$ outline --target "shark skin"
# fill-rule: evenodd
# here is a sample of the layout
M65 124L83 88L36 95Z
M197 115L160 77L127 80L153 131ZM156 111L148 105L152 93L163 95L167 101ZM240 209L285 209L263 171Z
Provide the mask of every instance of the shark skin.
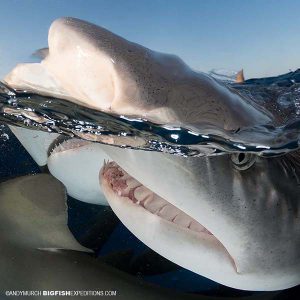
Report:
M172 123L190 125L205 124L220 127L229 130L235 130L241 127L268 123L269 118L266 114L245 101L241 96L204 73L195 72L177 56L157 52L126 40L105 29L87 22L73 18L62 18L53 22L50 28L48 37L49 53L40 63L17 65L4 79L7 84L15 88L37 91L45 94L57 96L97 109L118 114L137 116L161 123Z
M67 139L58 134L35 130L14 126L9 126L11 130L28 152L40 167L47 167L51 174L64 183L68 194L72 197L83 202L101 205L109 205L102 191L98 181L98 177L99 171L102 166L104 161L109 159L108 155L103 151L100 145L91 142L75 139Z
M202 300L216 300L220 297L208 296L176 292L147 283L133 276L127 274L109 266L100 259L95 258L92 251L80 245L75 239L67 227L66 196L65 189L61 183L49 174L39 174L16 178L0 183L0 221L2 230L0 236L1 243L0 256L0 296L5 298L5 291L33 290L70 291L82 290L87 291L117 291L117 297L124 299L151 299L166 300L170 299ZM246 296L237 297L237 299L251 299L256 300L273 299L279 292L273 292ZM71 296L55 296L55 299L75 299ZM27 299L45 299L45 296L28 296ZM101 297L86 296L85 299L95 299ZM14 300L20 297L9 296ZM233 299L228 296L222 299Z
M109 157L102 149L100 144L77 139L68 139L57 144L49 154L47 161L47 165L50 173L63 183L65 186L69 195L74 198L83 202L101 205L108 205L108 203L99 184L98 175L104 161L108 161Z
M215 157L186 158L162 153L156 153L134 150L127 150L112 147L106 150L116 164L110 167L104 166L100 175L100 183L110 205L122 222L143 242L163 256L190 270L230 287L246 290L279 290L298 285L300 281L300 248L299 234L300 230L299 175L291 171L295 166L295 159L300 157L255 158L255 162L247 169L239 170L229 155L223 155ZM116 174L112 171L121 168Z
M167 154L124 149L99 144L99 162L105 154L114 161L104 165L100 173L101 189L112 208L124 224L140 239L150 247L165 257L188 269L228 286L239 289L265 291L285 289L300 284L299 166L300 161L298 152L275 158L263 158L247 153L229 154L211 157L185 158ZM40 64L20 64L5 77L6 83L15 88L29 89L44 94L53 95L103 111L145 118L158 123L184 125L194 128L203 124L224 130L237 130L244 127L269 123L271 119L267 112L253 105L241 96L204 73L195 72L176 56L156 52L126 40L98 26L73 18L60 18L51 25L48 38L49 52ZM59 165L64 161L63 155L70 153L71 160L80 167L81 147L75 147L64 152L54 152L56 158L51 165L62 174L60 180L68 185L66 178L71 175ZM85 184L78 186L69 186L68 190L81 188L84 192ZM76 181L77 185L81 177L80 172ZM48 160L52 160L51 153Z
M128 41L100 27L84 21L73 18L61 18L53 22L49 30L48 40L49 48L43 49L40 56L44 59L39 63L27 63L18 65L3 79L7 84L16 89L38 92L42 94L65 99L104 111L141 117L160 123L173 123L177 125L184 124L192 128L204 124L210 126L214 126L228 130L236 130L241 127L267 123L270 119L266 113L255 108L240 96L204 73L195 72L176 56L157 52ZM47 162L49 145L57 138L57 134L32 131L10 125L13 132L39 165L44 166ZM73 173L73 179L70 174L60 175L59 179L63 182L80 182L79 169ZM67 184L67 191L77 199L76 195L88 194L88 190L78 193L76 185ZM97 203L97 197L78 200ZM95 192L100 187L93 186ZM103 198L101 192L98 199ZM63 163L64 159L58 162Z
M213 300L219 298L175 292L144 282L139 279L111 267L95 257L91 250L80 245L75 239L68 228L66 197L65 189L61 183L49 174L39 174L16 178L0 184L0 221L2 230L0 236L1 243L0 256L0 297L6 299L5 291L40 291L44 290L55 291L110 291L117 291L117 297L124 299L193 299L202 299ZM75 299L71 296L61 296L57 295L54 299ZM31 299L45 299L45 295L25 297ZM85 299L97 299L105 296L86 296ZM260 294L253 299L264 299ZM274 294L266 296L270 299ZM17 297L10 296L15 300Z
M41 168L47 164L48 157L47 152L51 145L59 135L59 134L40 131L35 130L31 130L26 128L14 126L9 126L9 127L13 133L18 139L22 144L27 151Z

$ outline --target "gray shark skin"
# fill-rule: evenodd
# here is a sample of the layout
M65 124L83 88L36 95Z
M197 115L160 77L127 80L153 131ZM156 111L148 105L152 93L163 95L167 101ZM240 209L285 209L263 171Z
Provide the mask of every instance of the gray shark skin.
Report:
M127 181L126 186L136 187L128 182L134 178L148 189L134 191L138 200L144 202L141 209L137 203L131 204L126 196L120 197L120 192L113 189L101 172L100 180L110 205L125 225L143 241L163 256L191 270L228 286L249 290L264 290L283 289L300 283L300 248L299 234L300 230L299 175L298 165L300 161L297 155L274 158L251 157L254 161L244 170L239 169L234 158L229 155L203 158L184 158L167 154L111 148L107 152L114 161L129 174L122 177ZM225 247L221 250L219 244L213 244L210 236L203 231L199 233L197 241L188 238L193 232L177 233L184 229L176 227L175 215L183 215L170 206L166 206L163 213L152 213L154 220L147 220L146 214L151 210L150 201L151 193L156 194L204 226ZM162 223L160 219L172 219L173 227ZM159 200L154 196L151 201L159 206ZM159 227L153 229L153 222L161 222ZM173 243L167 238L166 233L174 237ZM211 243L208 249L203 249L204 243ZM166 239L169 244L164 247L161 243ZM221 258L220 251L229 254ZM126 204L132 207L126 211ZM184 238L189 245L184 244ZM141 211L139 215L137 209Z
M66 196L63 185L50 175L42 174L31 176L20 177L0 184L0 220L1 230L0 239L1 243L0 254L0 295L1 299L5 298L5 291L33 290L38 291L42 290L59 291L71 290L96 291L117 291L117 298L125 299L217 299L215 298L189 294L177 293L151 285L108 266L91 255L91 251L81 246L74 238L67 227ZM25 298L32 299L49 299L55 297L36 296ZM74 299L74 297L56 296L55 299ZM96 297L92 296L85 299L99 299L105 296ZM11 296L7 299L15 299L20 298ZM259 294L255 298L262 299Z
M300 274L299 167L300 161L298 152L275 158L263 158L247 153L196 158L184 158L161 153L136 151L85 142L79 143L74 139L60 145L47 157L48 146L57 136L40 136L34 140L31 133L26 134L15 128L15 134L35 159L48 164L50 171L66 185L69 193L83 196L87 194L86 187L95 181L95 157L99 156L99 163L106 157L116 161L105 164L100 173L101 192L93 194L93 199L81 199L97 203L103 192L110 206L125 225L141 240L163 256L188 269L225 285L239 289L269 291L289 288L300 283ZM15 88L28 89L44 94L61 97L103 111L145 118L158 123L179 125L184 124L192 128L202 125L212 126L224 130L235 130L253 125L268 124L271 120L267 112L253 105L241 96L205 74L195 72L176 56L156 52L128 41L98 26L72 18L60 18L51 25L48 38L49 52L40 64L20 64L5 77L6 83ZM83 184L81 169L85 170L85 178L89 184ZM70 171L74 162L78 172ZM93 160L88 159L87 153L92 153Z

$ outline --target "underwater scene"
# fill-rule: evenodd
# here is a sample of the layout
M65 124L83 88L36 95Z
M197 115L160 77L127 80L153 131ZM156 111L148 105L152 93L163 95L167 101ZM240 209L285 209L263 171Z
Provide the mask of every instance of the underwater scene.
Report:
M73 299L82 297L88 299L115 297L123 299L296 299L300 294L300 82L300 63L292 70L274 75L246 77L248 71L212 68L208 71L200 71L176 55L154 50L124 37L77 12L68 17L56 16L48 26L48 43L32 49L27 58L22 57L0 77L0 215L1 237L0 263L0 299ZM57 16L58 2L53 2L49 14ZM61 10L68 12L70 1L61 1ZM95 6L109 1L91 1ZM74 8L84 4L76 1ZM3 0L4 9L10 6Z

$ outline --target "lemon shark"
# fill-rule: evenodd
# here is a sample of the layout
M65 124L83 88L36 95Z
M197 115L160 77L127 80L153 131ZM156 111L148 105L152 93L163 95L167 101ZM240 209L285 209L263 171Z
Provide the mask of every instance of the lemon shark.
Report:
M52 176L47 174L38 174L11 179L0 184L1 231L0 238L1 242L0 259L0 297L6 299L5 291L52 291L86 291L85 299L93 299L105 297L105 292L112 291L118 297L128 299L180 299L217 299L219 298L176 292L147 283L133 276L120 271L108 265L102 260L95 257L91 250L80 245L68 229L66 194L64 186ZM74 299L74 296L56 295L54 299ZM47 297L42 294L28 297L28 299L43 299ZM88 291L102 293L97 296L87 296ZM261 295L256 295L254 299L266 299ZM21 297L13 296L6 297L14 299ZM274 294L266 295L270 300ZM241 297L247 299L252 299L252 297Z
M6 299L5 291L26 291L96 291L104 294L97 296L85 296L86 299L93 299L105 296L105 291L116 292L116 297L135 299L181 299L201 299L210 300L219 299L219 297L208 296L197 294L189 294L176 291L176 292L147 283L139 278L129 275L114 268L105 263L106 257L102 259L96 258L91 250L80 245L71 233L67 225L68 221L67 215L66 194L64 186L52 176L47 174L36 174L8 180L0 184L1 230L0 238L1 242L0 259L1 274L0 295ZM249 296L242 296L236 299L273 299L277 296L278 292L256 294ZM32 296L25 296L29 299L45 299L46 296L36 294ZM57 295L54 299L73 299L74 296L61 296ZM21 296L8 296L14 300ZM233 299L227 296L222 299Z
M268 158L245 152L208 157L180 157L168 154L125 149L72 139L57 143L57 136L50 133L36 133L26 129L12 128L16 135L30 153L42 165L47 164L50 172L66 185L68 192L83 201L110 205L122 222L143 242L163 256L184 267L227 286L239 289L268 291L288 288L300 284L300 218L299 214L300 170L300 155L298 151L278 157ZM29 90L66 99L98 110L129 116L137 116L162 124L184 125L194 128L203 124L226 130L230 130L270 123L270 116L263 109L250 103L238 93L207 75L193 70L179 58L173 55L159 53L126 40L98 26L73 18L60 18L51 25L48 38L49 49L41 63L17 65L4 79L7 84L17 89ZM103 159L107 160L103 167Z

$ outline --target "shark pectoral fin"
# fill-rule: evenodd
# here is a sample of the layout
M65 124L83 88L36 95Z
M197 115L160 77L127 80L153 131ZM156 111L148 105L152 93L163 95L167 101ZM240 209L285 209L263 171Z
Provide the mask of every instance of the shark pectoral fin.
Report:
M29 63L25 64L18 64L10 73L5 76L4 81L11 87L17 89L33 91L37 91L41 94L63 97L67 97L67 94L61 86L57 82L47 71L43 65L39 63ZM49 146L59 135L55 133L50 133L13 126L9 126L14 134L40 167L43 166L47 163L47 153Z
M65 141L56 147L51 153L48 159L48 166L50 173L62 182L65 186L69 195L74 198L81 201L95 204L108 205L105 197L98 182L99 171L101 168L104 160L109 160L109 158L102 150L101 146L98 144L75 139L71 139Z
M52 176L47 174L37 174L9 180L0 184L0 225L4 228L10 229L8 239L12 245L22 245L23 249L52 248L62 248L89 252L90 250L80 244L75 238L68 228L68 219L65 188L62 184ZM4 231L2 236L8 235Z
M40 94L62 97L64 98L69 96L63 87L54 78L41 63L22 63L24 64L19 64L9 73L4 77L4 82L15 89L18 89L32 91L39 91Z
M47 162L48 157L47 152L51 144L59 135L55 133L51 133L35 130L28 129L20 127L13 126L9 126L11 130L23 146L28 152L39 166L45 166Z

